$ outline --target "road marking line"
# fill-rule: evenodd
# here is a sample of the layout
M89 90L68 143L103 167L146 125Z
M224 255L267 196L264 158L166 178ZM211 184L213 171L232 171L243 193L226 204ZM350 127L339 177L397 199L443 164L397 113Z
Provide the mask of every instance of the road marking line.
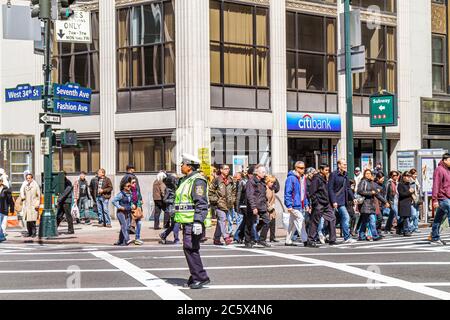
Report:
M423 251L418 250L414 251L386 251L354 252L340 252L332 253L334 252L321 253L317 253L295 254L293 255L310 256L336 256L357 255L382 255L403 254L417 254L432 253L436 253L436 251L432 252L433 251Z
M204 267L207 270L252 269L288 268L299 268L322 267L321 265L313 264L284 264L279 265L259 265L237 266L226 266ZM450 262L366 262L362 263L348 262L341 263L342 264L353 266L369 266L373 265L382 266L423 266L427 265L436 266L443 266L450 265ZM67 269L54 269L52 270L0 270L0 274L24 274L31 273L29 274L40 273L67 273ZM187 271L190 269L186 267L175 267L171 268L141 268L145 271ZM123 272L119 269L82 269L77 272L85 273L106 272Z
M320 289L327 288L331 289L336 288L359 288L363 287L369 289L381 287L389 288L392 287L397 287L396 285L384 283L368 284L355 283L353 284L299 284L277 285L213 285L205 286L204 289L215 290L238 289L312 289L316 288ZM153 291L153 289L148 287L112 287L110 288L66 288L44 289L8 289L0 290L0 294L11 294L56 293L66 293L89 292L113 292L136 291ZM413 283L416 285L431 287L450 287L450 282L438 282L436 283L431 282L427 283ZM191 289L178 286L177 289L182 290L189 290Z
M35 259L15 260L0 260L0 263L8 263L27 262L56 262L75 261L101 261L101 259L93 258L82 258L78 259L75 258L71 259Z
M419 245L417 246L424 245L429 245L429 241L425 240L418 240L414 241L410 241L399 243L390 243L375 245L372 246L368 245L357 247L360 249L382 248L390 248L388 247L397 248L402 248L406 247L410 245Z
M112 265L121 270L136 280L143 284L147 287L152 289L156 294L164 300L190 300L192 299L180 291L174 286L159 278L152 274L147 272L133 264L123 259L114 256L106 252L102 251L97 251L91 253L91 254L108 262Z
M284 265L262 265L240 266L227 266L205 267L206 270L217 270L240 269L254 269L277 268L283 268L306 267L317 267L317 265L305 264L286 264ZM47 270L0 270L0 274L16 274L39 273L67 273L67 269L49 269ZM174 267L172 268L142 268L142 270L147 271L185 271L190 269L186 267ZM123 272L119 269L81 269L76 272L82 272L86 273L91 272Z
M207 258L227 258L246 257L264 257L263 255L257 254L245 254L241 255L209 255L201 256L202 259ZM168 256L156 257L152 257L150 258L157 259L181 259L185 258L184 254L183 256L179 255L181 256ZM134 258L129 258L132 259Z
M233 250L248 251L263 254L269 256L282 258L314 264L322 265L322 266L346 272L350 274L385 283L394 285L405 289L443 300L450 300L450 293L416 284L410 282L364 270L359 268L343 264L300 256L295 256L287 254L256 249L250 249L231 247L225 247L226 249Z

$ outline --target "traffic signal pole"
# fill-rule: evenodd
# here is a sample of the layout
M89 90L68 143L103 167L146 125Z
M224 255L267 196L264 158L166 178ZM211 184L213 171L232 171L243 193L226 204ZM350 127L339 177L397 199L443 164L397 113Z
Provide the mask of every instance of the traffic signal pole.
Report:
M44 211L41 217L39 231L39 238L44 238L55 237L58 235L57 230L56 215L52 207L52 157L53 153L52 136L52 126L49 124L44 124L44 136L48 139L49 145L49 153L44 155ZM44 85L43 108L46 113L52 111L52 107L51 78L51 29L51 19L48 18L43 19L45 32L44 37L44 64L43 68L44 72ZM50 0L47 0L50 4Z
M352 76L351 51L350 32L350 0L344 0L344 9L345 49L345 72L346 94L346 138L347 160L347 165L348 177L352 180L354 177L354 151L353 128L353 108L352 97L353 93Z

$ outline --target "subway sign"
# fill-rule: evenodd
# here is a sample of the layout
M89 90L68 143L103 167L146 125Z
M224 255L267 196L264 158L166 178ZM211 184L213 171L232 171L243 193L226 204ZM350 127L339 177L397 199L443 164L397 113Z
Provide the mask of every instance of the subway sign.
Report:
M386 93L382 94L376 94L371 96L369 101L370 111L370 126L373 127L394 126L398 126L398 113L396 97L394 94Z
M302 131L325 132L341 132L341 118L339 114L331 114L309 113L305 113L287 112L287 129L290 131Z

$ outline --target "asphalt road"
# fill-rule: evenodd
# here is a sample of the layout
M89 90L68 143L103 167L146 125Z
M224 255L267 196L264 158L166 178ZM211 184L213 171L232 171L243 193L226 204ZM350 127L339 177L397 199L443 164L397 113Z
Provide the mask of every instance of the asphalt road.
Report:
M431 246L426 239L428 231L424 230L410 238L390 236L379 242L359 242L353 245L325 246L316 249L300 247L287 247L281 242L270 248L245 249L242 245L223 246L203 245L200 251L212 284L201 290L190 290L182 287L189 275L182 248L178 245L151 245L122 247L85 245L52 245L0 243L0 299L49 299L53 300L84 299L141 299L237 300L246 299L284 300L289 299L347 299L361 300L386 299L450 299L450 246L442 247ZM450 239L450 233L444 233L443 239Z

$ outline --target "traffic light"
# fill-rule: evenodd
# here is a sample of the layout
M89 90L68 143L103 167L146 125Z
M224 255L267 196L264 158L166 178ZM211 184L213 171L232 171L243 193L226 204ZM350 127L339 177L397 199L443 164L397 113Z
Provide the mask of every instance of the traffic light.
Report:
M77 133L76 131L72 131L66 130L67 131L63 131L61 135L61 145L64 146L77 146L78 143L77 138Z
M69 7L76 1L74 0L59 0L58 3L58 15L60 20L66 20L74 14L74 11Z
M32 18L46 19L50 19L51 17L51 0L31 0L31 4L32 8L31 15Z

